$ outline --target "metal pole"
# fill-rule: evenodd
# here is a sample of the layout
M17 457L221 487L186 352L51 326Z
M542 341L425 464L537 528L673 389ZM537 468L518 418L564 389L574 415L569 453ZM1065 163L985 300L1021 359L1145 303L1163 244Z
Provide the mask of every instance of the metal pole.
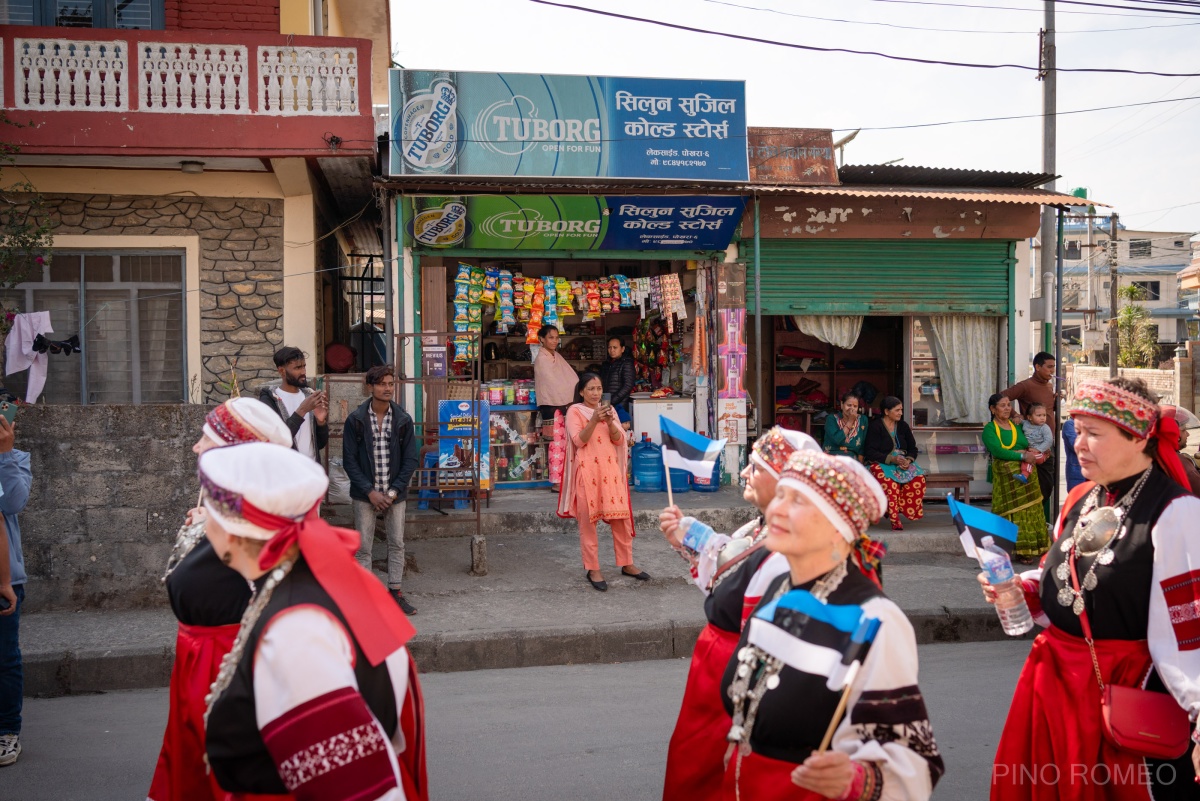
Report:
M1056 513L1059 508L1059 477L1061 473L1061 461L1058 457L1057 434L1061 429L1060 382L1058 376L1062 369L1062 321L1063 309L1062 296L1064 269L1064 220L1063 211L1060 207L1057 211L1057 229L1055 305L1055 335L1054 339L1055 375L1052 379L1055 392L1054 412L1055 432L1053 498L1052 511Z
M1111 213L1110 219L1109 260L1110 292L1109 345L1109 377L1115 379L1118 375L1119 341L1118 312L1118 243L1118 234L1119 216L1115 213Z
M384 261L383 266L384 299L385 319L384 323L385 349L385 358L388 363L396 365L393 284L393 263L397 251L395 238L392 234L393 229L392 222L397 205L396 196L389 191L386 195L382 224Z
M1055 33L1055 0L1044 0L1044 15L1043 46L1040 77L1043 81L1043 173L1052 176L1057 175L1056 160L1056 56ZM1049 244L1055 240L1055 209L1043 206L1039 237L1041 246L1039 253L1039 265L1044 285L1053 279L1055 271L1055 251ZM1054 313L1053 298L1043 298L1045 312L1043 325L1049 327ZM1052 191L1056 189L1056 181L1052 181L1045 187ZM1044 343L1048 344L1049 336L1043 336Z
M755 406L755 416L756 430L761 437L762 431L763 378L762 341L761 267L760 212L760 201L756 194L754 210L754 276L755 298L755 347L756 357Z

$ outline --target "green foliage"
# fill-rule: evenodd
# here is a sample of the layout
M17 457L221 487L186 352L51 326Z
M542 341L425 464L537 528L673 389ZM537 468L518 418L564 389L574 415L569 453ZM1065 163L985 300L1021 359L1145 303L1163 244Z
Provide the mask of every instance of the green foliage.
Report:
M0 289L9 288L26 280L41 269L45 261L50 258L53 225L42 197L30 183L22 180L11 183L4 179L3 169L12 167L19 148L11 143L0 141ZM11 120L0 110L0 125L25 127Z
M1130 368L1156 368L1158 360L1158 326L1152 321L1149 311L1139 303L1145 299L1145 291L1140 287L1131 284L1119 287L1118 298L1124 302L1119 307L1117 315L1119 339L1118 346L1118 366Z

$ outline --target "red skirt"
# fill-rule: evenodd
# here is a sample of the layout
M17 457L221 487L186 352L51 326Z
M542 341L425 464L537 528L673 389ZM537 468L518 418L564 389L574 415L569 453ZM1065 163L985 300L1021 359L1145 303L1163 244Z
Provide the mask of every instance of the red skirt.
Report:
M695 646L679 717L669 745L663 796L664 801L717 801L720 797L720 784L723 767L722 761L728 745L726 739L731 723L730 716L726 713L721 696L721 684L725 670L739 641L739 635L716 627L710 623L701 632Z
M888 504L886 515L893 524L899 524L901 514L914 522L923 518L923 500L926 490L926 478L923 474L905 484L901 484L887 477L878 465L870 465L870 471L884 489Z
M826 797L804 789L794 784L790 775L800 764L766 757L752 752L742 758L735 752L725 769L720 798L724 801L829 801Z
M218 673L222 658L229 652L239 629L239 624L212 627L178 624L175 658L170 685L169 713L162 746L148 795L149 801L210 801L226 797L205 765L205 699Z
M1019 679L993 764L991 801L1147 801L1164 790L1157 782L1170 785L1170 798L1200 798L1200 785L1195 785L1188 755L1174 762L1146 761L1113 748L1102 735L1101 694L1086 641L1052 626L1036 638ZM1104 682L1129 687L1141 686L1153 664L1145 641L1097 640L1094 644Z

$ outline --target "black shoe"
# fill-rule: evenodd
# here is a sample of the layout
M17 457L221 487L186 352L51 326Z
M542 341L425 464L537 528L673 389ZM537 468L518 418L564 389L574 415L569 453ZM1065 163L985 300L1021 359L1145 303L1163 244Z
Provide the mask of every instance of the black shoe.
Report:
M640 581L649 581L652 577L644 571L635 574L627 572L623 567L620 573L624 576L634 578Z
M397 590L391 590L390 593L401 609L406 615L411 616L417 614L417 609L406 600L401 591Z
M598 591L603 592L607 591L608 586L605 580L596 581L591 579L590 572L585 572L585 576L593 588Z

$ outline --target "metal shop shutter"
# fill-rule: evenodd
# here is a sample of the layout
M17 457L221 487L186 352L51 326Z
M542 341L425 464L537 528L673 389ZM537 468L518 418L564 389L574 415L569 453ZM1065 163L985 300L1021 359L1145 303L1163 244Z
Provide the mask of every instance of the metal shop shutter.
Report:
M1007 240L938 241L885 240L762 240L761 289L764 315L830 314L881 315L952 312L1006 315L1010 312L1010 281L1015 261L1015 243ZM746 307L754 313L753 240L742 242L747 264Z

